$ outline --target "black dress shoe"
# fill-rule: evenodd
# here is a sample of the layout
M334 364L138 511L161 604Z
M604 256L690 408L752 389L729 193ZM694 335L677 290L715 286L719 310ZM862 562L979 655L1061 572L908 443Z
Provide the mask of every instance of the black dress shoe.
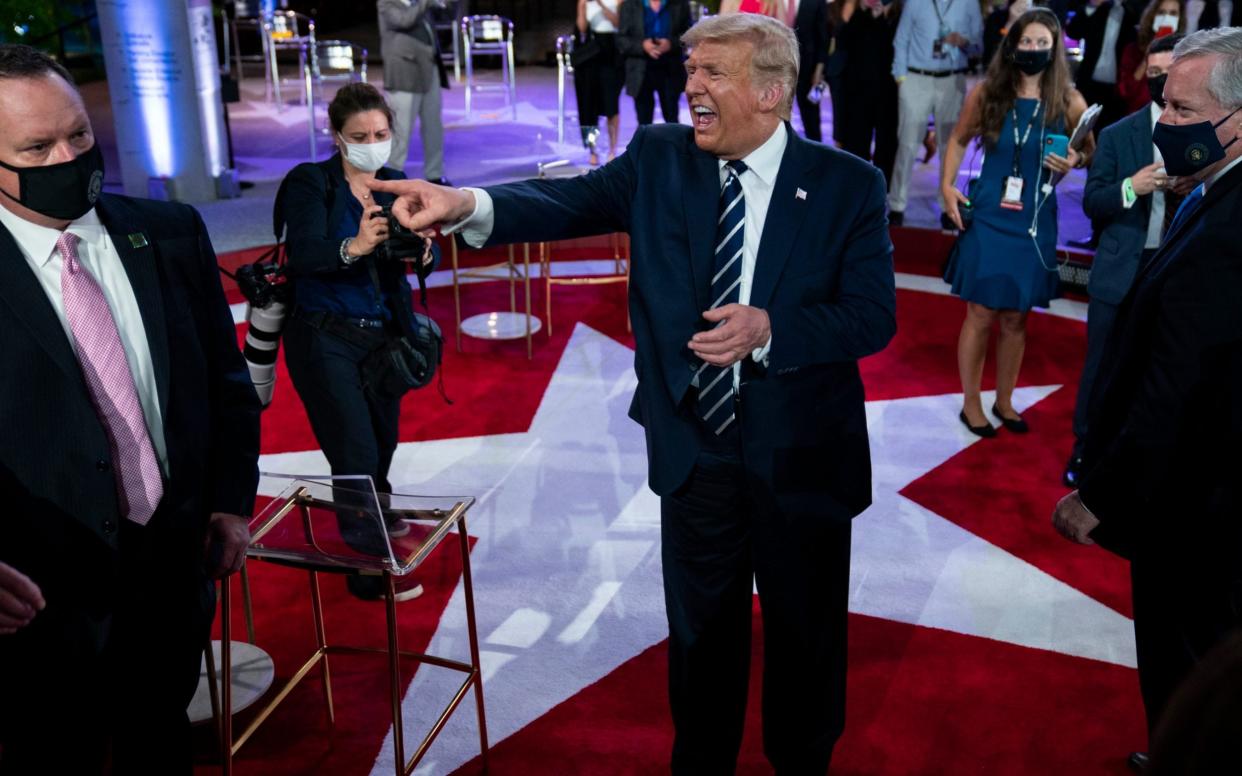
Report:
M972 426L969 422L963 410L959 415L959 419L964 426L972 433L982 438L993 438L997 436L997 430L991 425L986 423L981 426Z
M1020 416L1016 419L1005 418L1000 412L996 404L994 404L991 411L993 415L999 419L1004 428L1011 432L1022 434L1029 432L1029 426Z
M949 215L943 212L940 216L940 224L942 230L954 232L958 231L958 228Z
M445 177L442 176L438 178L428 178L427 180L432 183L442 186L451 187L452 183Z
M1144 773L1149 766L1151 760L1146 752L1131 752L1127 760L1127 764L1131 770L1137 773Z
M1098 244L1098 238L1094 234L1088 237L1067 240L1067 245L1074 248L1082 250L1095 250Z
M1078 488L1079 477L1083 461L1082 457L1077 455L1072 455L1067 462L1063 475L1063 483L1066 487L1073 488Z
M903 226L904 222L904 211L890 211L888 215L889 225L892 226Z

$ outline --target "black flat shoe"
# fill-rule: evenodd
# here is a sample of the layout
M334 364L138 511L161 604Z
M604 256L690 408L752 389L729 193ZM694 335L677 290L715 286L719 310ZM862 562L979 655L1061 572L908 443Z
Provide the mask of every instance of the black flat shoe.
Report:
M1144 773L1150 764L1150 760L1148 754L1144 752L1140 752L1136 751L1131 753L1127 760L1127 764L1131 771L1138 773Z
M959 419L966 428L972 433L982 438L993 438L997 436L997 431L991 424L985 424L981 426L972 426L969 422L963 410L959 415Z
M993 415L999 419L1003 427L1010 432L1022 434L1029 432L1029 426L1020 416L1016 419L1009 419L1001 415L996 404L994 404L991 411Z

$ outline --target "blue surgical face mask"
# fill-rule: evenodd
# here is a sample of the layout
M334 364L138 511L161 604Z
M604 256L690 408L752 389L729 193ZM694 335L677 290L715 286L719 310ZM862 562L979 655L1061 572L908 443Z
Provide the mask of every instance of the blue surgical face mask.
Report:
M1236 141L1237 137L1222 146L1216 134L1216 129L1230 119L1242 108L1238 108L1219 122L1204 121L1192 124L1174 125L1156 122L1153 133L1153 142L1161 152L1167 173L1173 176L1191 176L1224 158L1226 149Z

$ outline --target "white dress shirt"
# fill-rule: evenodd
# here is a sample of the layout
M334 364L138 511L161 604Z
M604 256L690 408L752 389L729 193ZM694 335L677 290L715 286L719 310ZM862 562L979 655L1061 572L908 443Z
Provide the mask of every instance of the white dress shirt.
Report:
M786 129L782 122L763 144L742 159L748 169L738 178L743 190L745 206L744 241L738 304L748 305L758 251L774 185L788 141ZM460 231L466 244L478 248L485 244L494 227L494 206L489 194L483 189L467 187L463 189L475 195L476 208L468 218L443 230L446 235ZM770 336L766 344L752 351L752 359L766 364L772 341ZM722 190L726 179L725 160L718 160ZM740 380L740 363L734 365L734 383L736 388Z
M613 13L617 12L617 0L587 0L585 12L586 18L589 28L595 33L607 34L617 32L617 28L603 12L605 8Z
M1164 222L1165 204L1165 192L1161 189L1154 189L1152 199L1145 248L1150 249L1156 249L1160 247ZM1153 129L1163 110L1153 101L1150 105L1150 112ZM1163 163L1163 159L1159 148L1153 144L1153 161Z
M80 263L100 285L117 327L144 414L149 435L165 476L169 475L167 452L152 359L140 310L126 271L108 233L94 208L68 225L66 231L78 237L77 251ZM55 246L61 231L29 222L0 205L0 222L12 235L23 256L45 293L64 330L66 338L76 351L76 342L64 309L61 282L63 258Z
M1118 64L1116 50L1116 46L1125 12L1124 7L1119 0L1113 0L1102 38L1100 54L1091 77L1095 82L1117 84L1117 72ZM1085 10L1089 16L1095 12L1096 7L1088 5Z

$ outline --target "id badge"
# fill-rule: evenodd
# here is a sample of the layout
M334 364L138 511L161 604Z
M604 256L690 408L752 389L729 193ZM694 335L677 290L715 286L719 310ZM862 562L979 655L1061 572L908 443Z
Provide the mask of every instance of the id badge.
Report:
M1021 177L1011 175L1006 178L1004 192L1000 205L1004 208L1019 211L1023 210L1022 195L1024 185L1024 181Z

